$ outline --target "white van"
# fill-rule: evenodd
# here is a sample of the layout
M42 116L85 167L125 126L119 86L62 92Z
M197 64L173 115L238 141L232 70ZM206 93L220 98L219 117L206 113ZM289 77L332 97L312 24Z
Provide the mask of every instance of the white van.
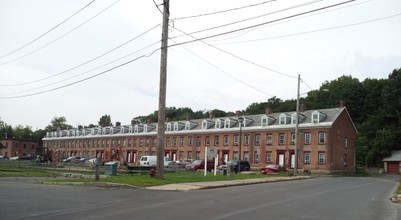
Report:
M157 156L141 156L140 161L140 166L156 166L157 164ZM164 166L167 166L171 164L173 162L171 161L166 157L164 157Z

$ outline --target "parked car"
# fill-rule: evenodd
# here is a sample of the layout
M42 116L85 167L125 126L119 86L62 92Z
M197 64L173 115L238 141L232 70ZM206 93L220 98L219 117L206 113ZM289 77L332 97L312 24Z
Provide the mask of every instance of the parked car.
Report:
M19 160L19 156L13 156L15 157L10 157L9 160Z
M250 165L249 161L243 160L231 160L227 162L227 164L222 166L222 169L226 169L227 167L227 165L229 165L233 166L234 172L237 173L238 173L238 167L240 172L245 171L250 171Z
M67 163L69 162L76 163L80 162L81 158L82 157L76 156L71 156L65 159L63 159L63 162Z
M272 165L268 165L265 167L260 169L260 171L262 174L275 173L281 172L283 171L287 171L287 170L284 166L280 165L274 165L270 164Z
M205 164L204 160L196 160L189 164L185 166L186 170L191 171L196 171L200 169L204 169L205 165ZM207 171L209 171L213 170L214 166L214 162L212 161L208 161L206 165L207 169Z
M8 160L8 157L6 156L0 155L0 160Z

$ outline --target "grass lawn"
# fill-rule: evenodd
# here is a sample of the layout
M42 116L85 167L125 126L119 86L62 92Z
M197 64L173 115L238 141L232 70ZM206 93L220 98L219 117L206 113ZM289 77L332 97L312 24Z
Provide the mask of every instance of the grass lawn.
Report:
M106 178L100 178L99 182L107 182L131 185L141 187L153 186L176 183L201 182L230 180L256 178L268 178L272 176L288 176L288 173L281 173L277 175L266 175L256 172L253 174L234 174L230 176L223 175L220 171L215 177L213 173L208 172L205 177L203 172L198 172L178 171L176 172L164 172L164 179L158 179L154 177L150 177L148 173L142 174L119 174L115 176L109 176ZM45 181L88 182L95 182L94 177L95 172L88 172L72 171L68 169L37 167L14 167L0 166L0 177L63 177L61 178L49 178ZM92 178L63 178L66 173L74 173L88 175L92 175ZM104 172L100 172L102 175Z

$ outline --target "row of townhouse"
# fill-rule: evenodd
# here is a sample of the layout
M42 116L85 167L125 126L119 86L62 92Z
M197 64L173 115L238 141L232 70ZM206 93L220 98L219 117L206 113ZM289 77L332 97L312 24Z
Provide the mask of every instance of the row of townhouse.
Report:
M296 112L274 112L269 107L264 114L252 115L239 115L231 117L215 117L211 113L209 118L199 119L188 119L184 121L166 121L165 144L165 156L172 160L195 159L204 159L205 147L212 147L217 149L219 163L234 159L248 160L254 168L260 167L270 164L279 164L293 169L297 160L297 168L306 172L333 172L344 171L351 172L355 170L355 143L357 131L347 110L341 101L340 107L336 108L313 110L301 109L297 119ZM80 129L74 129L49 132L43 140L44 147L62 156L76 156L101 158L106 161L111 160L119 160L126 163L137 163L142 155L156 155L157 123L126 125L120 125L113 127L100 127ZM296 121L299 120L299 127L298 146L295 149L295 129ZM297 155L294 150L298 148Z

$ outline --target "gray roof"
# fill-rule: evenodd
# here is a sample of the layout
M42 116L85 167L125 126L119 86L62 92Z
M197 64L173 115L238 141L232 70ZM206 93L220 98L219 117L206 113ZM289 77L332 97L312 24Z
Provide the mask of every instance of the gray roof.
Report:
M147 124L125 125L114 127L106 127L86 128L81 130L75 129L53 132L48 132L44 140L48 140L54 138L73 138L92 137L96 137L106 135L122 136L131 135L155 135L157 132L157 123L149 123ZM214 133L217 131L237 131L239 127L238 116L232 116L230 117L220 117L212 118L194 119L187 121L174 121L166 122L166 134L195 133ZM274 130L279 130L294 129L295 125L291 120L292 116L295 116L296 111L289 112L280 112L268 114L247 115L243 115L245 125L242 127L243 131ZM349 115L346 108L331 108L329 109L322 109L301 111L299 119L299 128L314 128L323 127L330 128L344 110L349 117ZM312 120L313 115L318 115L318 122ZM280 116L284 119L285 123L280 123ZM190 124L189 128L184 127L188 123ZM266 120L268 124L266 126ZM220 123L220 127L217 125Z
M396 151L392 151L391 156L383 159L384 162L393 161L401 161L401 150L394 150Z

